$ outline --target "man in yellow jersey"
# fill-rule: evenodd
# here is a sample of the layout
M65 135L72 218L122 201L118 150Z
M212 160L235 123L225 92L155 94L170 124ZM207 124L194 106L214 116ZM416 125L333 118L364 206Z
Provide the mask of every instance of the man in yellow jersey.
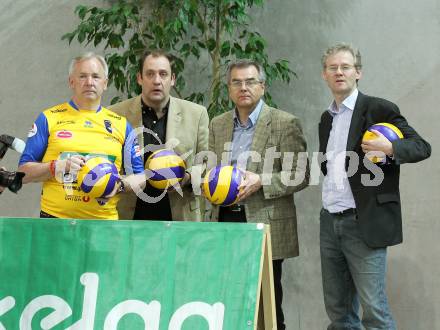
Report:
M108 67L103 57L91 52L72 60L69 70L69 87L74 91L70 101L54 106L40 113L29 133L26 147L19 162L19 170L25 173L24 183L33 182L43 182L40 217L50 218L119 219L116 207L119 198L117 192L131 189L133 179L143 188L144 178L142 161L136 139L131 134L132 128L125 118L101 106L101 96L107 87ZM86 159L96 156L105 157L114 163L120 174L125 171L135 174L120 179L113 190L104 201L91 198L81 190L75 180L77 171L84 165ZM123 165L125 160L132 168L128 171Z

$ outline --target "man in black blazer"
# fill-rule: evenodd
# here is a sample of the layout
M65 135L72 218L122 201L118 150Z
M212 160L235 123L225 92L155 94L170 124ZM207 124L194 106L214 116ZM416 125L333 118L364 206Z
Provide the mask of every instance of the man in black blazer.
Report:
M319 127L319 151L326 155L321 167L324 176L322 196L323 206L320 216L320 243L322 275L325 307L331 322L327 329L361 329L361 322L358 312L360 304L363 310L362 325L367 329L395 329L396 326L389 308L385 288L386 266L386 247L402 243L402 224L399 188L399 164L417 162L430 156L431 148L406 121L396 105L386 100L365 95L358 91L357 84L362 75L361 54L348 44L338 44L327 49L322 58L322 77L327 83L335 100L322 115ZM372 140L362 141L363 134L371 125L384 122L390 123L398 127L404 135L403 139L390 142L379 131L374 131L377 137ZM376 152L381 154L385 161L380 164L374 164L365 156Z

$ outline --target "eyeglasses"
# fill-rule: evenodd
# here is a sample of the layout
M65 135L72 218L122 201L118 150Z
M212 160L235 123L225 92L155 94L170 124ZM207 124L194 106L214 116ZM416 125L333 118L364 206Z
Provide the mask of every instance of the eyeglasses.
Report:
M252 88L263 82L255 79L247 79L245 80L234 80L230 82L230 86L235 89L241 88L244 82L245 87L250 88Z
M326 67L326 70L332 73L336 73L340 68L343 73L345 73L351 71L351 70L356 67L352 65L343 65L339 66L334 65Z

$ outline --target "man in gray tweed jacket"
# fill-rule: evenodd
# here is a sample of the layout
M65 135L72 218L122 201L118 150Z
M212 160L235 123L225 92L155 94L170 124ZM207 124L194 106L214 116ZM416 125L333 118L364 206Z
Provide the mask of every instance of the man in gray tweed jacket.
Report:
M246 222L270 224L271 232L276 310L278 329L285 329L283 310L281 309L282 297L281 276L283 259L298 256L299 252L298 245L296 211L293 197L294 192L304 189L308 184L309 170L306 154L306 144L299 121L294 115L268 106L262 100L265 88L265 74L261 65L253 61L241 60L230 65L227 72L229 96L236 106L235 110L227 112L213 119L210 124L209 149L217 155L217 163L236 165L244 171L244 179L241 185L237 204L227 207L213 206L211 220L222 222ZM220 159L226 150L227 159ZM227 147L232 141L232 149Z

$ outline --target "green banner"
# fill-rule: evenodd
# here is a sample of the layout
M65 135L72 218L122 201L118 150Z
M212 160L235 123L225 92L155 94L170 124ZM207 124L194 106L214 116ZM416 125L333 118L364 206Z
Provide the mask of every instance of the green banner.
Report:
M167 330L198 330L230 330L253 329L264 229L261 224L237 224L143 221L115 221L0 218L0 330L29 330L48 329L91 330L95 329L114 330Z

